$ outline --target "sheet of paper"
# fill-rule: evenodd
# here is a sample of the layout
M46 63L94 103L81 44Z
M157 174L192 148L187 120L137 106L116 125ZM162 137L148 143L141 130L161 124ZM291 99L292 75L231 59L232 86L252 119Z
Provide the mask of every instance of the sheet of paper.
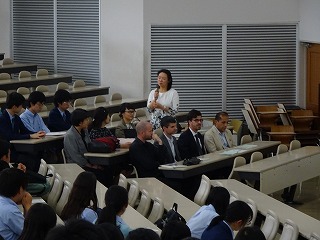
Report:
M226 150L223 152L219 154L228 155L232 155L240 153L245 152L245 150L237 149L229 149L231 150Z
M237 146L237 148L244 149L251 149L257 147L257 145L251 144L243 144L245 145L241 145Z
M58 132L52 132L46 133L46 136L59 136L67 134L66 133L66 131L62 131Z

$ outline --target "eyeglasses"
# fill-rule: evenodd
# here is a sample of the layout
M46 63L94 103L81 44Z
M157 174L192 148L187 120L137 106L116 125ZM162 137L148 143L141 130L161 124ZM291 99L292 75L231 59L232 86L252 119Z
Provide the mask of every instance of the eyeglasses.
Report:
M193 119L191 120L198 123L199 122L203 122L203 119Z
M135 113L137 111L133 110L125 110L125 112L127 112L131 114Z

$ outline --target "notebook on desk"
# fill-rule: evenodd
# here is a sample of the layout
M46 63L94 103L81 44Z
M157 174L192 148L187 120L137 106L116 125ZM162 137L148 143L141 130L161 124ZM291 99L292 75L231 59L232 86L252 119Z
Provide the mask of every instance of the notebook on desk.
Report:
M136 138L137 134L136 130L134 129L124 129L124 132L125 138Z

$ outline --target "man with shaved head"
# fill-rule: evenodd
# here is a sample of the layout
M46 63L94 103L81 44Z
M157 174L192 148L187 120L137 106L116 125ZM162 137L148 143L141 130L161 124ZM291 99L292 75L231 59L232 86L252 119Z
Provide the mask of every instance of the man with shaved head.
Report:
M147 121L141 121L136 125L137 137L131 145L129 149L131 163L136 167L139 177L162 177L161 173L158 169L159 165L164 163L165 153L166 153L166 149L158 135L153 132L152 124ZM156 146L146 140L153 140L157 142L157 146Z

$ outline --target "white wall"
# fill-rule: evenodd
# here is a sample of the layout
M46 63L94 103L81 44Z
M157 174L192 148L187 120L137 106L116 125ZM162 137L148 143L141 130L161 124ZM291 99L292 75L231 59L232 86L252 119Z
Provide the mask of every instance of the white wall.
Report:
M320 1L318 0L299 0L299 4L300 24L300 40L306 42L311 42L320 43Z
M10 0L0 0L0 51L1 53L5 53L5 57L10 57L10 37L11 39L10 33L11 35L10 26Z

